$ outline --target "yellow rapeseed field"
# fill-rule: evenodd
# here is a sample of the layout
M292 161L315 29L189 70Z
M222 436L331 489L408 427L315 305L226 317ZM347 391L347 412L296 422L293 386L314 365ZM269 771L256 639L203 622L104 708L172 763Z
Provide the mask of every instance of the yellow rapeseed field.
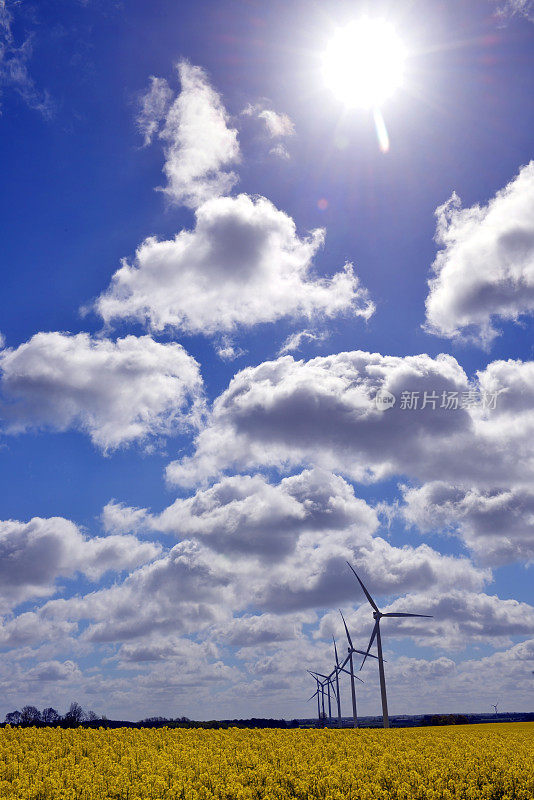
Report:
M185 800L288 800L295 797L299 800L438 800L456 798L475 800L531 800L534 796L534 723L521 723L392 730L281 730L119 729L113 730L6 728L0 730L0 799L5 800L163 800L169 798Z

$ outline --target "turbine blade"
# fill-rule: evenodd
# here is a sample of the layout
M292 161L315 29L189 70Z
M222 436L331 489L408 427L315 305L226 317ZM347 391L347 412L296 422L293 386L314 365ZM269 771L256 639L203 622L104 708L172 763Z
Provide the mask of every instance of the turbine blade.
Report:
M339 665L339 661L338 656L336 643L334 635L333 637L333 641L334 645L335 655L336 665Z
M350 676L351 675L350 671L347 670L343 668L339 671L341 671L345 673ZM356 675L353 675L353 677L363 683L364 683L364 681Z
M376 604L372 598L361 580L358 576L353 568L347 560L347 563L349 567L357 579L369 602L376 612L380 612Z
M345 619L340 609L340 614L341 614L345 629L348 642L350 647L352 648L352 643L348 629Z
M358 653L367 657L371 657L377 659L378 659L378 657L372 654L367 651L363 651L355 649L353 649L353 652Z
M316 690L316 691L313 695L308 698L307 702L308 702L312 699L318 694L318 690Z
M363 666L371 648L377 633L379 622L380 621L376 620L371 636L368 646L367 651L364 656L364 658L360 667L360 671L361 670Z
M382 614L382 616L387 617L418 617L433 618L433 616L431 615L416 614L412 613L406 613L397 612L393 613L388 613Z

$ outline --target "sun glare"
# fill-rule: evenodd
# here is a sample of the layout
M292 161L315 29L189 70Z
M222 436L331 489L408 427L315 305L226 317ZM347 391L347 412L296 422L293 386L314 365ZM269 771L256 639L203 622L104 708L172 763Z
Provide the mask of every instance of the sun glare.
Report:
M347 107L379 108L402 83L405 54L403 45L392 26L384 20L364 18L350 23L338 30L329 43L323 57L323 72L326 83Z

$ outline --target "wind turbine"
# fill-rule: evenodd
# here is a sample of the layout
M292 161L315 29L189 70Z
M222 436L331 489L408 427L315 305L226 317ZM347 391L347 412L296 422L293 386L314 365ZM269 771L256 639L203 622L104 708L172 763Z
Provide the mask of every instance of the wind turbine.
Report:
M320 724L321 719L320 692L320 687L321 685L319 679L314 676L316 683L316 690L308 700L309 701L313 699L313 697L317 696L317 701L318 721ZM324 712L324 695L323 697L323 714Z
M498 715L498 703L499 703L501 698L499 698L495 704L492 704L492 706L494 709L495 715Z
M382 613L351 565L346 562L358 581L366 597L373 609L373 616L375 623L368 646L367 651L364 656L360 669L362 668L376 636L377 643L381 696L383 716L383 728L389 728L389 719L387 703L386 687L384 670L380 628L380 619L383 617L422 617L431 618L432 615L427 615L398 612Z
M326 716L325 712L324 691L324 685L318 678L316 674L309 670L306 671L316 680L317 686L318 704L319 706L319 691L321 696L322 712L322 717L319 711L319 718L324 720ZM308 699L312 699L314 695L313 696Z
M331 723L332 719L331 706L331 695L330 688L331 684L335 696L335 691L333 688L333 682L332 677L333 673L330 673L328 676L320 673L308 670L314 677L318 676L324 678L324 680L321 684L323 691L323 704L324 702L324 687L326 684L327 688L328 712L329 723ZM324 705L323 708L324 711Z
M339 610L344 624L348 645L348 655L340 669L350 675L351 681L352 708L353 712L353 727L358 727L358 723L356 703L355 678L363 682L359 677L354 675L353 660L353 653L358 653L365 656L365 652L354 648L343 613ZM347 662L349 662L350 672L344 669ZM377 656L370 655L374 658Z

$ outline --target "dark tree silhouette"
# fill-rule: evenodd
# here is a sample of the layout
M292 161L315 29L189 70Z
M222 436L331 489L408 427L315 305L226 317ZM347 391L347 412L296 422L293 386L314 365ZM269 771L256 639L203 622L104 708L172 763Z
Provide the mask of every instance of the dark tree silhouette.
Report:
M70 725L79 725L83 721L84 717L84 712L82 707L75 701L73 701L70 706L68 711L65 714L63 718L66 723Z
M17 725L21 724L22 720L22 714L18 709L5 715L5 723L11 725Z
M42 722L46 725L54 725L60 720L60 716L56 709L52 707L46 707L42 712Z
M26 725L30 725L38 723L42 721L41 713L35 706L27 705L22 708L21 715L22 716L21 723Z

